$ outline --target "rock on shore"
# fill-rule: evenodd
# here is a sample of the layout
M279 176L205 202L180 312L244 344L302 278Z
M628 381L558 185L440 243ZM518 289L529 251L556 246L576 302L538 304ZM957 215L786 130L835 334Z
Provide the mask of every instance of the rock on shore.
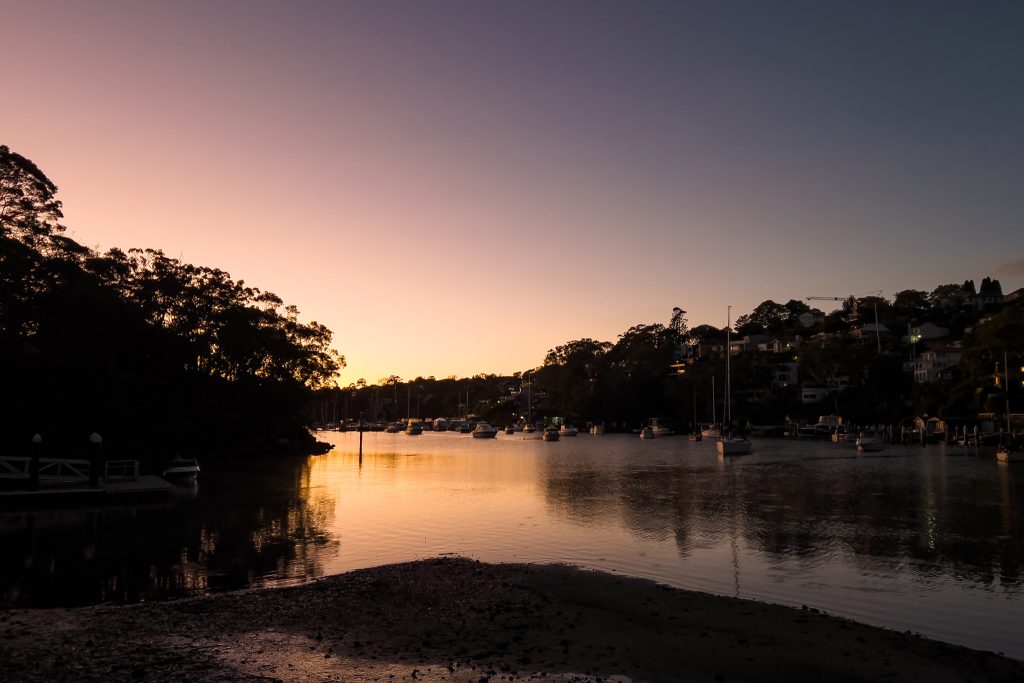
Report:
M171 602L58 610L19 610L0 613L0 676L6 681L495 681L522 680L573 681L945 681L1024 681L1024 666L1013 660L802 610L673 589L652 582L560 566L491 565L463 559L436 559L351 572L295 587L211 595Z

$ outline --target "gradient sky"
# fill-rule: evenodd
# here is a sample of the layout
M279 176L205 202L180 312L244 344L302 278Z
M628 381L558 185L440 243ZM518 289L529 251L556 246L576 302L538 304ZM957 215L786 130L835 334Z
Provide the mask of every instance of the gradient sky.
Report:
M1022 2L402 2L0 2L5 86L0 115L0 142L35 161L59 187L71 236L90 247L154 247L194 263L215 266L277 295L335 331L335 345L349 360L340 380L519 371L541 364L547 348L584 336L612 341L633 323L668 322L673 305L689 310L689 323L724 325L727 305L740 315L764 300L919 288L995 275L1007 291L1024 286L1024 10Z

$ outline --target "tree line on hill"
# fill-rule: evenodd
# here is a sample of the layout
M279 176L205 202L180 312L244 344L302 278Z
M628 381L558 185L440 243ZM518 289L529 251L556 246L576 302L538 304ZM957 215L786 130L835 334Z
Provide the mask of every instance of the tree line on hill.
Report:
M928 291L910 289L899 292L890 300L881 296L849 297L828 314L795 299L782 304L767 300L734 321L732 342L758 337L779 342L763 352L752 345L731 356L732 412L736 424L778 425L786 421L812 421L821 413L836 413L857 424L895 424L921 414L968 419L984 412L1004 412L1007 400L1024 410L1024 393L1021 389L1024 341L1024 298L1004 302L999 282L986 277L977 289L973 282L943 284ZM653 417L669 419L682 429L723 417L726 329L705 325L688 328L681 309L674 309L670 322L634 325L612 342L583 338L550 349L540 366L511 376L481 375L467 379L422 377L407 381L393 375L373 385L362 380L347 387L323 390L317 420L363 417L392 420L471 414L501 426L524 419L528 386L534 418L562 417L577 423L599 423L610 429L635 429ZM927 322L947 331L934 345L955 345L962 359L938 381L914 382L912 361L930 347L908 333ZM823 385L829 393L821 403L805 404L802 386ZM779 368L794 368L796 381L779 381ZM873 336L875 319L883 333Z
M92 432L102 436L105 456L161 461L172 455L233 453L308 446L312 439L303 428L307 407L316 391L330 385L345 360L330 348L331 331L316 322L303 323L295 306L287 306L275 295L250 286L219 269L188 264L151 249L111 249L101 254L66 236L57 188L33 162L0 145L0 355L4 360L4 378L0 401L2 453L23 454L35 433L42 436L44 454L68 457L83 451Z

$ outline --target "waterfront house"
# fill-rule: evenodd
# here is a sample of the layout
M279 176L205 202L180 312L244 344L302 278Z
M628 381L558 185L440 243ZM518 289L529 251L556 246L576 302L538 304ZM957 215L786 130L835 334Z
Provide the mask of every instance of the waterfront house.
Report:
M792 386L798 384L798 373L799 365L795 362L787 362L772 365L772 387L777 389Z
M959 364L961 357L960 343L943 345L930 348L923 351L913 364L914 381L919 384L929 383L938 381L943 371Z
M820 385L805 385L801 390L801 401L803 405L808 405L820 403L826 399L829 393L827 387Z

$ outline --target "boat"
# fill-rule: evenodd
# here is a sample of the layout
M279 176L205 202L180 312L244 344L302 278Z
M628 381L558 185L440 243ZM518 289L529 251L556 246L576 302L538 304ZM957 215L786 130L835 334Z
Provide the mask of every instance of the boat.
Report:
M553 426L545 427L542 437L544 441L559 441L559 429Z
M565 437L574 437L578 435L578 429L572 426L567 424L563 424L559 431L560 436Z
M412 419L410 419L407 424L405 431L406 435L421 435L423 431L423 427L421 423Z
M448 421L444 418L436 418L433 423L433 431L447 431L449 426Z
M697 422L697 413L696 390L695 388L693 391L693 399L694 419L691 425L693 430L688 435L688 439L691 441L702 441L702 436L700 428Z
M649 426L646 426L641 429L640 434L640 439L652 439L656 438L656 434L654 428Z
M997 461L1007 463L1020 462L1024 462L1024 451L1011 451L1008 445L1003 444L998 447L996 454Z
M702 426L699 433L704 438L719 438L721 434L721 428L716 424L708 424Z
M497 434L497 429L496 429L485 422L479 422L472 431L471 434L473 438L494 438Z
M742 436L737 436L730 433L727 437L721 434L716 444L717 453L721 456L737 456L751 454L752 443ZM724 406L723 424L727 425L731 424L731 392L730 349L731 309L730 305L727 323L727 334L725 359L726 363L725 401Z
M526 423L522 429L523 433L527 433L527 434L536 432L536 428L531 424L530 423Z
M712 399L711 403L712 409L712 422L708 424L700 425L699 432L702 438L711 438L718 439L721 435L721 429L717 422L716 410L715 387L715 379L712 375Z
M651 418L650 422L650 426L656 436L667 436L672 435L675 433L673 429L666 424L659 418Z
M475 428L471 422L463 422L457 426L458 433L464 434L473 432Z
M384 430L385 433L393 434L398 433L403 430L399 423L390 423Z
M174 458L163 471L162 476L166 479L178 481L194 481L201 470L196 459L192 459Z
M591 425L590 430L590 434L595 435L603 435L605 430L603 422L602 424L597 424Z
M737 456L750 454L752 450L752 445L750 441L741 436L731 436L727 437L721 437L716 443L716 448L719 455L724 456Z
M1008 397L1006 403L1006 440L1001 441L996 453L997 461L1006 463L1019 462L1024 461L1024 453L1019 448L1015 451L1011 450L1011 444L1014 439L1014 435L1010 419L1010 405ZM1004 367L1008 368L1006 354L1004 351Z
M862 433L858 438L855 444L855 446L858 452L876 452L881 451L884 447L884 442L880 437L873 435L867 435Z
M514 427L512 426L507 426L503 432L507 435L514 435L515 431Z

